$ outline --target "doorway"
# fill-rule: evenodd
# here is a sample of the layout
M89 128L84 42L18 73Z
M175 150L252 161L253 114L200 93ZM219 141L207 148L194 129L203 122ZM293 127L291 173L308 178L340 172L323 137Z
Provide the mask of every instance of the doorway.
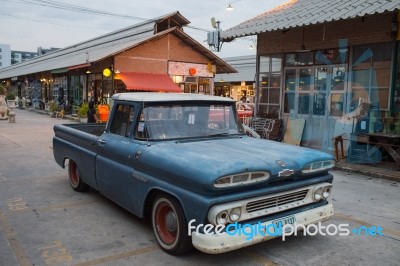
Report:
M284 115L286 119L305 119L305 125L302 137L301 145L321 149L330 149L332 146L331 140L334 134L336 120L343 115L344 109L346 102L346 93L347 67L344 65L325 65L321 66L293 67L285 67L284 74Z

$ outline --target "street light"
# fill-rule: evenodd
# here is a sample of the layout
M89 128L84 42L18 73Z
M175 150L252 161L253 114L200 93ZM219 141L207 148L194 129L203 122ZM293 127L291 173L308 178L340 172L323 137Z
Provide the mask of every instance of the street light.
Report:
M231 11L234 9L232 5L232 4L243 0L235 0L237 1L233 1L230 3L229 4L226 8L226 10Z

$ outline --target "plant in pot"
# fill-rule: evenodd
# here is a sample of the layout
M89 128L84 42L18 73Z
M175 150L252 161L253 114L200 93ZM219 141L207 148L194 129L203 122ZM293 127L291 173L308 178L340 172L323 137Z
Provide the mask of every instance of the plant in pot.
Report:
M49 108L50 115L51 117L55 117L55 113L57 110L57 105L55 101L50 101Z
M6 91L6 89L4 85L0 84L0 98L1 98L5 99Z
M15 94L11 93L8 93L6 96L7 103L9 108L12 109L16 107L15 102L16 97Z
M88 103L84 102L86 103L82 103L78 110L77 114L80 121L81 118L85 118L87 117L87 113L89 109Z
M7 105L4 99L2 98L0 98L0 120L2 120L6 119L5 116L7 112L8 108L7 109Z

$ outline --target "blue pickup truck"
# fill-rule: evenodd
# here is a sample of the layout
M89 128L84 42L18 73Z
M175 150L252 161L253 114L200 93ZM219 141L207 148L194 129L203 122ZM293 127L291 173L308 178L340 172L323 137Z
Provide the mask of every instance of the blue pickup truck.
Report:
M327 200L331 192L333 176L328 172L334 165L333 157L323 152L247 136L238 118L234 100L229 98L189 94L122 93L113 95L110 115L107 124L67 124L54 126L53 148L55 161L63 168L68 168L69 180L73 189L81 193L91 187L137 216L151 220L155 238L162 249L171 254L180 254L194 247L202 252L215 254L234 250L279 236L279 229L289 224L308 225L325 221L334 215L332 204ZM252 230L252 226L264 229L256 233Z

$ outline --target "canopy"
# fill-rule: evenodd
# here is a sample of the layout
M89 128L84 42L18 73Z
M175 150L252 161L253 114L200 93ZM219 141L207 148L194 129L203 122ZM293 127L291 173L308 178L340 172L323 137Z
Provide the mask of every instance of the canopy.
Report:
M127 91L128 90L152 91L163 92L182 92L181 88L173 82L171 78L166 74L141 73L137 72L124 72L122 73L116 74L115 78L123 81L126 86Z

